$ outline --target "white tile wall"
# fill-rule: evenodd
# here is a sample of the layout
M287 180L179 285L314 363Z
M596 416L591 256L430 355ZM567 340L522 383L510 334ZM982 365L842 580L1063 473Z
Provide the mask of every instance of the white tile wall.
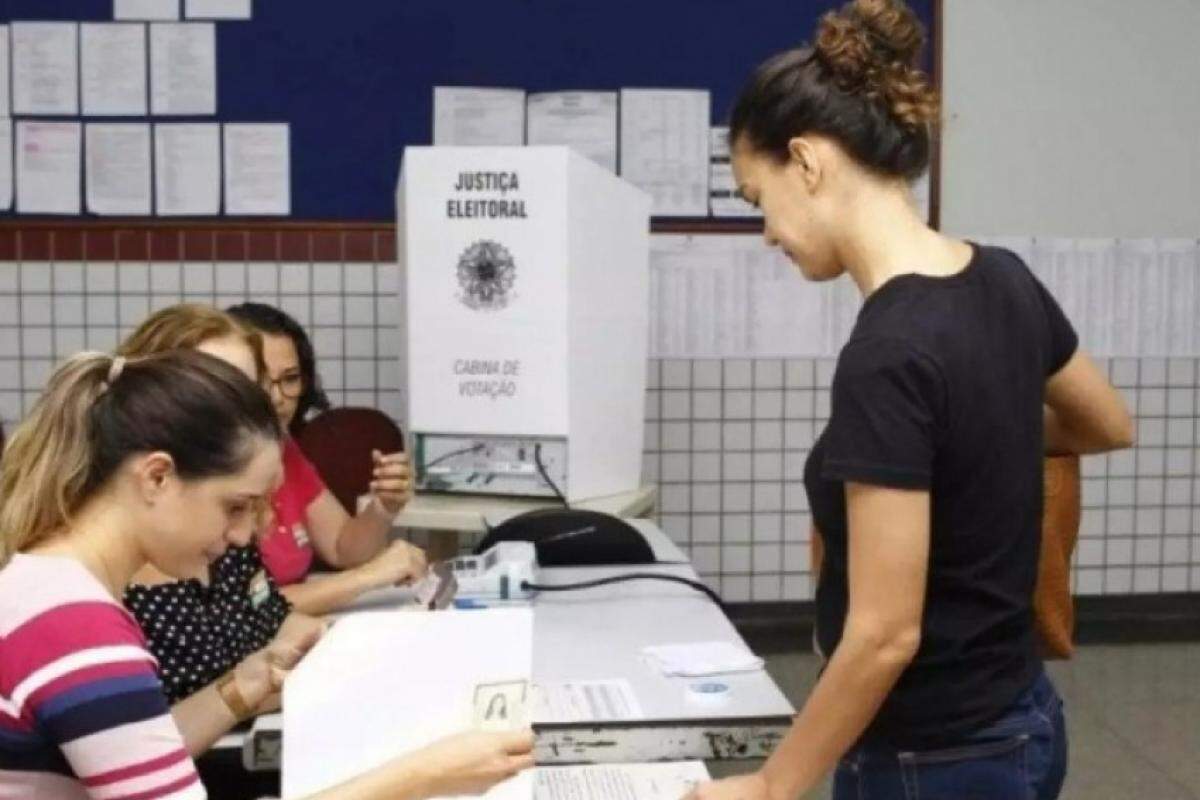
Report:
M834 363L832 359L668 359L648 362L645 476L660 485L659 521L671 538L690 551L697 569L731 601L809 600L813 585L809 552L810 519L802 482L804 459L829 414L829 389ZM249 299L280 305L310 331L326 388L335 404L375 405L398 418L401 409L396 272L392 265L317 263L163 263L105 264L0 262L0 418L9 429L32 404L56 361L82 349L109 349L151 311L186 299L227 305ZM1200 591L1200 387L1197 359L1115 359L1101 363L1139 417L1139 446L1134 450L1083 459L1083 509L1073 576L1079 594Z

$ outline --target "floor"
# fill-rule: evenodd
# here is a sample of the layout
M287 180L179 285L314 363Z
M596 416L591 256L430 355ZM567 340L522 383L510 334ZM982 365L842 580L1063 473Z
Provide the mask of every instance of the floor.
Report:
M1065 701L1070 739L1070 767L1062 800L1200 800L1200 644L1165 644L1157 645L1110 645L1081 647L1073 661L1050 663L1049 670ZM809 654L791 653L768 657L768 668L793 703L799 705L815 680L816 660ZM827 787L810 794L810 800L827 800Z

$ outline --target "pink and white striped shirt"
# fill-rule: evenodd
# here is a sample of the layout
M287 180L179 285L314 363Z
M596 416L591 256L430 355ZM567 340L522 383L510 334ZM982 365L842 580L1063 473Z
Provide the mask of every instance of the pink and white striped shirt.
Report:
M65 557L18 554L0 572L0 798L35 798L51 800L204 800L206 794L174 721L140 628L129 614L79 562Z

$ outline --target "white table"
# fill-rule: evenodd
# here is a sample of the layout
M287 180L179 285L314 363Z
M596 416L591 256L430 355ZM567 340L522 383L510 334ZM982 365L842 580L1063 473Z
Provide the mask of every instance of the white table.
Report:
M538 763L629 762L664 760L756 758L768 755L788 728L795 711L766 671L721 676L718 680L730 686L729 700L719 705L701 704L689 698L687 687L698 679L666 678L641 658L642 648L649 645L717 640L745 644L720 608L700 592L678 584L655 581L633 581L572 592L540 594L534 601L534 680L539 683L620 678L630 681L643 712L637 720L596 724L533 721L538 734ZM541 569L539 583L564 584L637 572L653 572L700 580L689 564L661 564L644 567L601 567Z
M533 719L538 736L537 761L544 764L759 758L769 754L790 725L794 709L766 671L722 676L718 679L731 687L728 701L718 705L700 704L688 698L687 685L695 679L665 678L641 659L641 649L647 645L716 640L742 643L741 637L720 608L700 592L680 584L657 581L634 581L569 592L540 593L534 600L533 680L544 685L568 681L625 679L631 684L642 711L640 718L616 722L564 723ZM635 566L551 568L539 570L539 583L558 585L639 572L655 572L700 580L677 547L649 520L630 521L646 535L660 560L676 559L676 563ZM244 742L244 762L255 770L277 768L283 730L278 715L261 718ZM402 588L365 595L356 606L357 611L376 610L410 601L412 594Z

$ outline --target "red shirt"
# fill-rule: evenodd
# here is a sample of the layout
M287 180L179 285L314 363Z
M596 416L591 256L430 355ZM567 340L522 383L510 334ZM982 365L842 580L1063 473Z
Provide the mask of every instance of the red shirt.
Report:
M307 508L326 488L316 469L292 439L288 437L283 446L283 482L272 499L274 518L258 545L264 565L276 583L282 586L302 581L310 570L313 559L313 549L307 528Z

